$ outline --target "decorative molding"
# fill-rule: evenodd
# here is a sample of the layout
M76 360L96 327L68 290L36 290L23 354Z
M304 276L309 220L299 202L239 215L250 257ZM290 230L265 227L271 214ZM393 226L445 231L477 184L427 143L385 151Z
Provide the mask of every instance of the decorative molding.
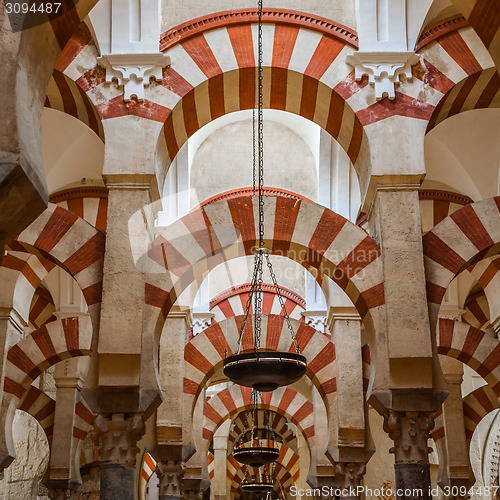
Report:
M444 201L457 204L464 206L474 202L471 198L467 196L460 193L453 192L441 190L431 189L419 189L419 201L427 200L440 201Z
M210 326L215 315L211 313L207 312L203 312L199 313L192 313L192 332L193 336L197 335Z
M204 201L192 209L191 212L211 204L224 200L237 198L247 196L257 195L257 191L252 187L245 188L241 188L224 192L208 199ZM303 200L312 203L312 200L293 192L273 187L263 187L263 194L266 196L279 196Z
M356 488L361 485L361 481L366 471L366 465L362 463L355 463L342 462L335 464L335 477L340 479L340 488Z
M156 471L159 481L158 485L160 498L165 495L165 496L181 498L182 479L186 468L184 463L171 460L166 462L161 461L157 462Z
M197 18L177 26L163 33L160 37L160 51L164 51L176 44L196 35L218 27L250 23L256 23L258 19L257 9L249 9L238 9L221 12ZM355 30L334 22L328 19L311 14L285 9L263 8L263 23L285 24L305 27L329 35L342 41L357 49L358 45L358 37Z
M136 456L139 451L137 443L145 432L145 426L143 417L139 413L126 418L124 414L115 413L110 416L97 415L94 422L94 427L102 439L101 454L103 461L107 462L118 463L126 467L135 467L136 461Z
M428 440L430 437L430 433L434 427L434 419L431 413L423 412L408 412L389 410L384 416L384 430L394 442L394 446L388 452L395 454L395 462L400 463L419 462L428 463L428 454L432 452L432 448L428 446Z
M153 80L157 82L161 81L163 77L163 69L169 65L169 58L165 55L161 53L139 54L108 54L98 58L97 61L106 68L106 82L110 83L115 79L119 86L124 86L124 101L129 102L134 95L138 101L144 101L144 88Z
M327 320L326 311L305 311L300 314L304 317L305 324L312 327L316 330L324 334L326 333L326 328Z
M211 310L221 302L233 296L249 292L251 287L251 283L245 283L231 288L222 292L217 295L210 301L209 308ZM291 300L301 307L305 309L306 305L305 300L296 293L286 288L280 286L279 288L280 292L283 297ZM274 285L267 283L263 283L262 288L263 292L268 292L275 293Z
M456 30L469 26L469 24L462 14L457 14L440 21L428 27L423 31L418 40L414 51L418 51L428 44Z
M62 190L55 192L49 196L49 201L55 204L59 203L63 201L68 201L76 199L87 198L101 198L108 199L108 191L106 187L102 186L87 186L83 185L76 187Z
M412 80L412 71L411 66L419 61L414 52L356 52L346 56L346 62L355 68L355 77L356 81L360 81L365 74L368 76L370 84L375 87L375 94L377 101L387 97L392 100L395 99L395 86L399 84L399 79L403 74L409 82Z

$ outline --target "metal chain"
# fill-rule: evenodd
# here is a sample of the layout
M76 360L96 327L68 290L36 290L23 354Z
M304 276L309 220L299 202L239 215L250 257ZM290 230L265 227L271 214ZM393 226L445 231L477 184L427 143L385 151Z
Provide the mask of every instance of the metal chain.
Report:
M253 192L254 196L256 193L257 183L256 176L257 178L256 167L256 120L255 109L253 109L252 112L252 133L253 155Z
M290 332L295 349L298 354L300 354L300 347L297 341L295 333L293 328L288 314L286 310L284 300L279 288L275 274L273 270L271 262L268 254L266 254L267 266L269 270L278 299L288 328Z
M262 24L262 16L263 2L262 0L258 0L258 160L259 170L258 174L259 188L258 192L259 196L259 246L264 247L264 210L263 187L264 164L263 151L264 144L263 135L263 47Z

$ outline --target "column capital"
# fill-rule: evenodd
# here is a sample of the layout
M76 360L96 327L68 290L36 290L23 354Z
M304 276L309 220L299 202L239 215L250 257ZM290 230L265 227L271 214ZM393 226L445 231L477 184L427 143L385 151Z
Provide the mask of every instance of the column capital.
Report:
M366 464L362 463L346 462L340 462L335 465L335 477L339 479L339 486L342 488L347 488L351 487L355 488L361 484L361 480L366 472Z
M152 200L155 201L160 200L160 196L157 179L155 174L141 173L121 173L111 174L103 174L104 181L108 190L140 190L149 191Z
M167 495L169 498L176 497L181 498L182 479L185 473L186 467L184 461L178 461L171 460L167 461L163 461L157 462L156 471L159 481L158 485L160 498Z
M388 410L384 415L384 430L394 442L394 446L389 451L394 454L396 463L404 463L417 462L428 463L428 454L433 450L428 445L428 440L430 437L430 433L434 427L434 423L433 412L400 411Z
M145 432L145 426L143 416L140 414L127 415L122 413L117 413L110 415L98 414L95 420L94 426L101 438L102 443L100 452L103 461L108 462L117 463L126 467L134 467L136 463L136 456L139 450L137 443Z

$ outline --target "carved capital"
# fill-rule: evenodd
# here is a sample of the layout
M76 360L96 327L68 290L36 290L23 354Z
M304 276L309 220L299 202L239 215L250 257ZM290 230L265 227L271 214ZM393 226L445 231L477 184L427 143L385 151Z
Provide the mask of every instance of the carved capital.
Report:
M167 462L158 462L156 468L156 473L160 482L158 483L160 497L164 495L179 497L181 497L182 481L185 471L185 464L182 462L177 462L172 460Z
M153 53L151 54L112 54L104 55L97 59L99 63L106 68L106 81L109 83L116 79L119 86L124 86L124 101L128 103L134 95L141 102L144 98L144 87L150 83L150 79L158 82L162 80L163 68L169 65L169 58L161 53Z
M339 462L335 464L335 476L339 481L339 487L343 488L343 489L351 487L355 488L359 486L364 475L366 471L366 465L362 463Z
M139 450L136 444L143 435L145 431L144 421L142 415L138 414L127 416L124 414L117 413L110 416L98 415L94 422L94 426L101 438L101 446L100 451L101 459L106 462L118 463L126 467L134 467L136 463L136 456Z
M390 449L390 453L394 453L396 463L420 462L428 463L428 455L433 449L427 446L431 431L434 427L434 419L431 412L406 412L389 410L384 416L384 430L394 442L394 447Z
M387 96L390 99L395 99L395 86L399 84L400 75L404 75L409 82L412 78L411 66L419 61L414 52L356 52L346 57L346 62L355 68L355 78L358 82L365 74L368 75L369 81L375 88L376 99L380 100Z

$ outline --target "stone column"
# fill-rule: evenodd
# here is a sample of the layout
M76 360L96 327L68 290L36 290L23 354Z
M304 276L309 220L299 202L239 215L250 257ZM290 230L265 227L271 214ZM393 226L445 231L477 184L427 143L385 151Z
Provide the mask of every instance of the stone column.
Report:
M185 470L185 463L171 460L170 460L166 462L157 462L156 473L159 480L159 500L181 500L181 495L182 480Z
M231 425L231 421L227 420L223 425L218 428L213 438L214 460L214 476L211 482L211 498L215 500L226 500L227 496L227 464L228 442L228 437Z
M402 492L398 499L405 500L415 500L419 499L432 500L430 476L430 468L428 456L433 449L427 446L430 433L434 426L433 415L429 412L407 411L408 412L389 410L384 416L384 430L394 442L394 447L389 450L395 455L395 470L396 488Z
M463 403L461 389L463 377L463 365L459 360L444 356L440 356L441 364L450 394L443 404L442 409L442 417L444 428L444 452L443 463L440 462L438 484L442 487L447 486L451 488L457 487L459 493L462 486L469 490L474 482L474 477L471 469L465 431L465 426L463 414ZM451 500L469 498L469 495L447 496Z
M45 483L49 490L54 493L56 499L69 497L70 492L78 485L80 475L75 462L76 444L73 435L73 431L75 416L75 406L78 401L83 381L83 377L80 368L81 362L80 358L72 358L56 364L54 377L57 390L54 423L54 429L51 446L50 460Z
M101 446L100 453L102 461L100 475L100 500L134 500L136 491L135 471L136 457L138 450L137 443L146 431L142 415L138 414L127 415L115 413L110 415L104 415L100 414L96 417L94 425L101 438Z
M365 464L359 463L340 462L335 465L335 476L337 480L338 487L341 491L340 499L358 500L360 497L360 492L357 488L361 485L361 481L366 471Z

